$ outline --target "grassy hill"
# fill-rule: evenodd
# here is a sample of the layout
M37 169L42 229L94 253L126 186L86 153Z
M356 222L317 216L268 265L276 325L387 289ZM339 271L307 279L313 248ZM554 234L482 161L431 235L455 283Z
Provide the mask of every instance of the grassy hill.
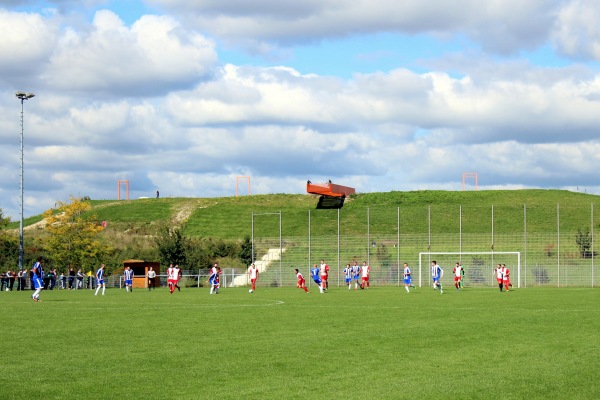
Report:
M340 211L341 233L347 235L366 229L368 220L371 234L391 234L397 231L399 207L401 233L428 233L430 217L432 233L451 233L461 231L461 211L463 234L491 232L493 207L494 231L499 234L522 233L524 228L524 209L527 216L527 232L555 232L557 228L557 209L560 209L560 230L566 232L575 232L579 229L589 229L592 204L600 219L600 196L557 190L514 190L509 191L476 191L464 192L430 191L372 193L352 195ZM191 237L209 237L225 239L238 239L251 234L253 212L255 225L255 236L279 236L279 216L265 214L282 212L282 236L308 236L308 212L311 216L311 234L317 236L337 233L337 210L316 210L317 197L307 195L272 194L238 197L210 198L178 198L144 199L125 201L93 201L93 211L99 219L108 221L112 230L143 234L152 234L159 223L170 223L184 226L184 233Z

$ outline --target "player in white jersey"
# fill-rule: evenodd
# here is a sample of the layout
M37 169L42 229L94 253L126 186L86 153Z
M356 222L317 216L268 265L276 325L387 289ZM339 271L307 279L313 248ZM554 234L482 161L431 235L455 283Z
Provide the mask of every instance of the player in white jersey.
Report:
M322 282L323 288L325 291L328 290L328 282L329 266L325 263L324 259L321 260L320 269L320 275Z
M350 265L351 264L347 264L343 271L345 279L345 281L348 286L348 290L352 289L351 288L352 282L352 269Z
M212 268L211 267L209 280L210 288L210 293L208 294L218 293L219 279L218 274L219 276L219 268L217 263L216 262Z
M510 282L510 271L506 266L505 264L502 264L503 280L503 285L506 291L507 291L511 290L508 288L512 287L512 284Z
M438 286L440 290L440 294L443 294L443 290L441 282L441 278L443 277L443 269L438 265L436 261L432 261L431 272L432 279L433 283L433 289L436 290Z
M499 289L502 293L503 283L503 279L504 275L503 270L501 264L497 264L497 266L494 270L494 274L495 274Z
M462 267L459 262L455 262L455 266L453 269L454 279L454 283L455 287L457 290L461 290L462 271Z
M167 279L169 290L171 294L174 292L176 285L178 277L178 272L173 265L174 264L170 264L169 268L167 270Z
M256 267L254 263L252 263L250 267L248 269L248 274L251 284L251 288L249 292L252 293L256 290L256 283L259 276L259 271L257 267Z
M298 269L295 269L295 271L297 278L297 286L298 288L302 288L306 293L310 293L309 292L306 286L305 280L303 276L299 271Z
M416 287L412 284L412 280L411 271L408 265L408 263L404 263L403 278L403 282L407 293L410 292L409 287L415 288Z
M361 274L362 278L361 289L368 289L370 285L369 281L370 273L370 266L367 265L366 261L363 261L363 265L361 268Z

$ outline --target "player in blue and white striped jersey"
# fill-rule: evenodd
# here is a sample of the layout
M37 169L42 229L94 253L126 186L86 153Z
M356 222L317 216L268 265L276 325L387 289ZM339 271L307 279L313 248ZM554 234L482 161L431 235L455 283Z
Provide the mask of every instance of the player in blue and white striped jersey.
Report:
M352 269L350 265L351 264L347 264L343 271L345 279L345 281L348 286L348 290L352 289L351 288L352 282Z
M355 290L357 290L359 285L360 276L361 268L358 264L357 261L354 261L352 267L351 266L352 270L353 279L355 283Z
M127 292L131 291L132 293L132 285L134 273L132 269L128 266L124 268L124 282L126 289Z
M105 265L101 264L100 268L97 270L96 275L97 287L95 293L95 295L97 295L100 288L102 287L102 295L106 294L105 293L105 288L104 273Z
M34 294L30 297L36 302L40 302L39 296L40 292L44 289L43 280L44 274L42 264L42 257L38 257L37 261L34 264L31 270L31 281L35 290Z
M441 282L441 278L443 277L443 269L438 265L436 261L432 261L431 272L431 274L433 282L433 286L434 290L436 290L438 286L440 290L440 294L443 294L443 290Z

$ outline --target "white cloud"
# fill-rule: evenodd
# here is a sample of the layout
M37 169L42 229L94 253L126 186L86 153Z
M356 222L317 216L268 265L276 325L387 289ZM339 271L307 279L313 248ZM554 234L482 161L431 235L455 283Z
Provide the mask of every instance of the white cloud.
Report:
M79 91L95 91L112 95L128 96L151 95L161 94L178 87L188 87L208 77L217 60L213 42L197 33L184 30L173 18L162 16L143 16L129 29L116 14L107 9L96 13L90 32L68 29L62 36L51 58L51 65L42 76L47 85L54 90Z
M531 49L543 43L552 27L557 9L566 0L511 0L507 1L443 0L432 2L413 0L398 2L379 0L349 2L340 0L305 1L296 3L267 0L250 2L238 0L202 0L193 2L181 0L151 0L150 2L178 14L182 18L202 30L207 30L218 37L245 45L255 43L258 50L263 42L287 45L368 33L393 32L406 34L429 33L448 35L465 35L480 43L484 49L503 54L514 53L521 49Z
M564 54L570 57L581 59L587 59L600 60L600 2L596 0L589 1L581 0L574 0L565 5L560 11L556 20L552 37L558 49Z

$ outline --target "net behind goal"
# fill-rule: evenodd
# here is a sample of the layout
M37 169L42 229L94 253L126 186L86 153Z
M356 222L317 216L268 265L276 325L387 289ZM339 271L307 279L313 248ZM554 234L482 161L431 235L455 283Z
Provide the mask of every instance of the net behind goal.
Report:
M454 276L452 271L456 262L461 262L465 272L463 282L465 287L473 286L482 287L497 287L496 277L493 271L498 264L505 264L510 271L510 277L512 285L520 288L521 266L521 252L420 252L419 259L418 282L419 286L432 286L431 273L431 262L436 261L442 268L444 272L443 277L441 281L443 286L454 286Z

